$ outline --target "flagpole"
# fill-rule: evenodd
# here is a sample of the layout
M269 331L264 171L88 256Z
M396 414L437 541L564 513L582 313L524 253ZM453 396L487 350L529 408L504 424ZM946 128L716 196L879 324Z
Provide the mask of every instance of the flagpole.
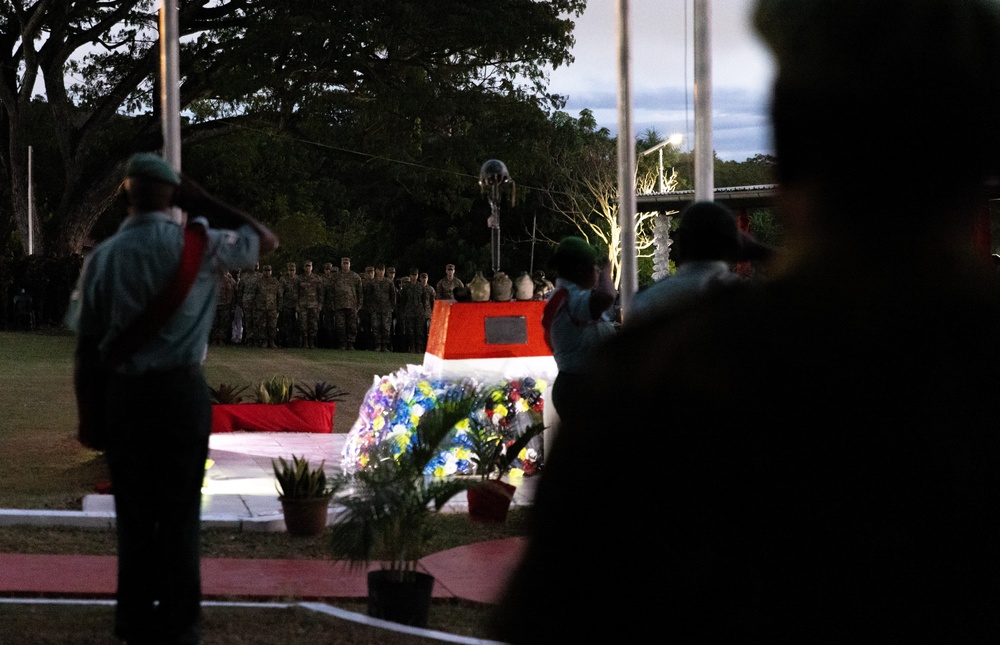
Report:
M160 54L160 96L163 139L163 156L175 170L181 171L181 151L179 102L179 30L177 0L163 0L159 16ZM181 217L179 209L174 209L173 217L180 223Z
M712 71L711 48L711 11L710 0L694 0L694 73L695 131L694 135L695 171L695 199L699 201L712 201L714 197L714 157L712 131Z
M634 180L635 174L635 138L633 132L632 111L630 37L630 13L628 0L618 0L617 6L618 66L618 135L617 139L619 208L620 248L621 262L619 276L619 287L622 315L626 315L632 299L638 288L636 240L634 223L635 219L636 201Z

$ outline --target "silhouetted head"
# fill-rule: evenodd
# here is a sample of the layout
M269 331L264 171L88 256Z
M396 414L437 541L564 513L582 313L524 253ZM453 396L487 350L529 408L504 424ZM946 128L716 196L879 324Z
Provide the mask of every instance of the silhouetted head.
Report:
M822 214L850 227L863 220L869 233L883 221L905 218L905 227L940 216L939 206L974 200L984 180L997 174L1000 145L1000 114L994 100L996 79L1000 77L1000 16L996 2L984 0L759 0L754 16L755 27L776 56L777 68L771 107L779 183L787 185L813 185L821 191ZM882 206L906 201L908 207L884 214Z

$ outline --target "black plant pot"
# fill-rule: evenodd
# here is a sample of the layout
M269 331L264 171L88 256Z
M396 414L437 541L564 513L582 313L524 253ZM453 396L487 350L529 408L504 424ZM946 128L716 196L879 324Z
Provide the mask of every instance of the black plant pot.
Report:
M369 616L417 627L426 627L434 580L431 575L418 572L405 573L400 580L397 572L382 570L368 572L368 612Z

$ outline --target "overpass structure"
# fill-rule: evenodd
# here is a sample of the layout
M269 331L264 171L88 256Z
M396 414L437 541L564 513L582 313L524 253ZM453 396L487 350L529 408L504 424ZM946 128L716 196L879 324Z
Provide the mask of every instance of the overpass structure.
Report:
M749 213L753 209L771 207L778 191L776 183L762 185L719 188L714 189L714 201L726 206L736 214L740 230L751 233ZM686 206L696 200L694 189L666 193L657 193L636 195L636 212L665 211L681 211ZM991 235L991 204L1000 200L1000 186L993 186L989 193L989 199L982 204L976 224L975 237L976 248L987 257L991 256L993 247Z

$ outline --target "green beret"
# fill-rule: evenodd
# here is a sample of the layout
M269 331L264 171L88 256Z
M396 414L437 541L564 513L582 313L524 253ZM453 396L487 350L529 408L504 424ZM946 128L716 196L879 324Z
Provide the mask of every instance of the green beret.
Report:
M584 262L596 262L598 258L598 253L596 249L581 237L575 236L567 236L560 241L555 251L556 257Z
M139 177L163 182L176 186L180 184L180 176L162 157L153 153L137 153L130 158L126 164L125 171L125 177Z

